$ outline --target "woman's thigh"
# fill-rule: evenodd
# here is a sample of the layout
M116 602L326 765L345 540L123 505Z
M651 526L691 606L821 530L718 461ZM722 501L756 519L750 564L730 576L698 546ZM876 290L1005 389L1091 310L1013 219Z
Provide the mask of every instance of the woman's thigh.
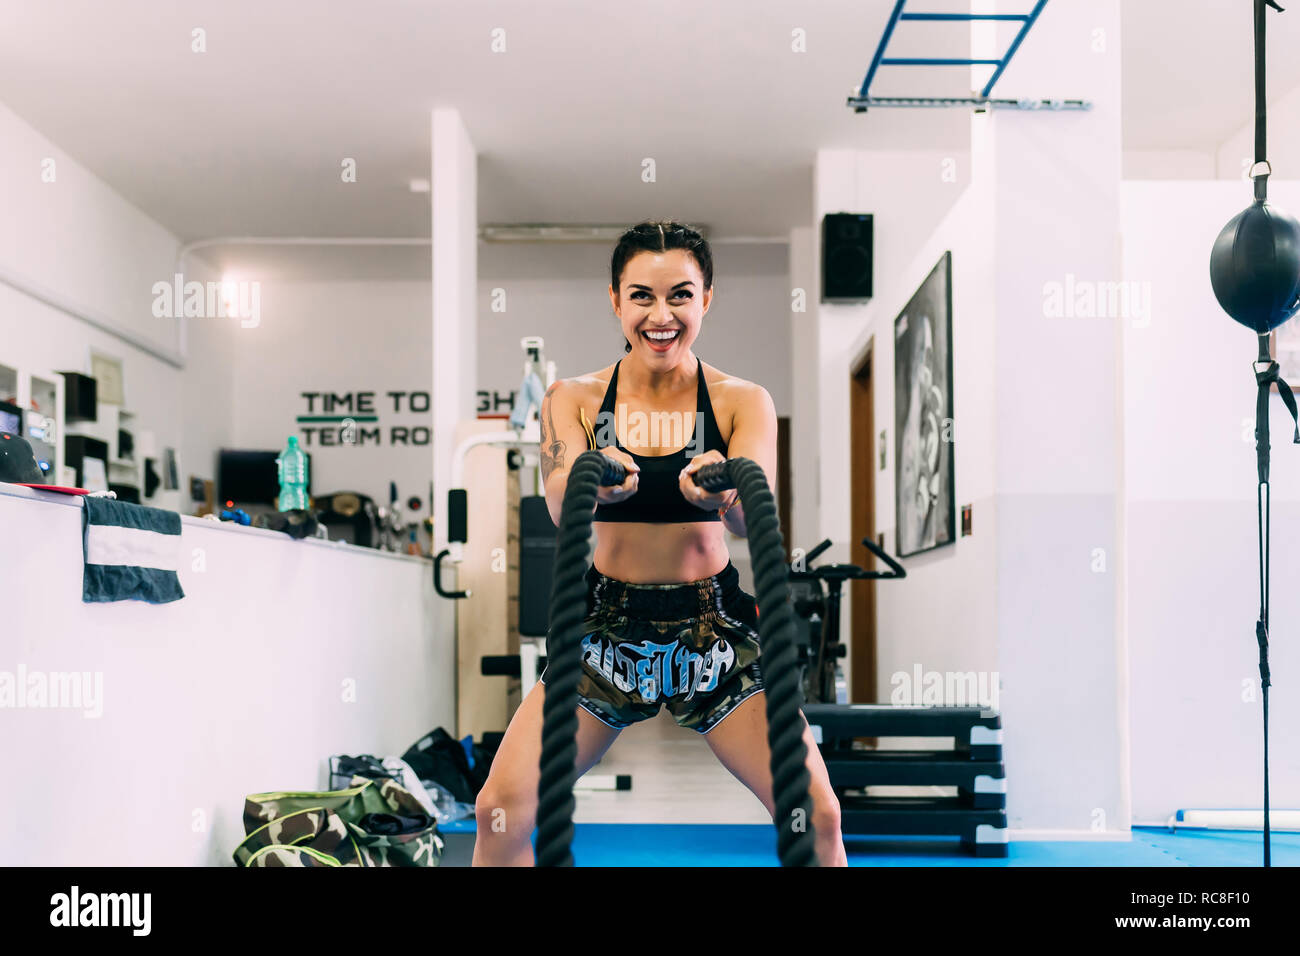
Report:
M539 682L524 699L511 721L494 758L484 790L503 802L509 802L517 805L521 801L531 806L536 803L540 772L545 685ZM577 753L575 762L576 772L579 777L597 763L621 732L611 727L579 706L577 710L578 726L576 737Z
M765 693L759 692L750 697L703 737L724 767L753 792L771 815L775 813L773 782L770 768L771 752L769 747ZM819 749L804 715L800 711L798 718L802 725L811 798L815 809L827 803L833 804L837 802Z

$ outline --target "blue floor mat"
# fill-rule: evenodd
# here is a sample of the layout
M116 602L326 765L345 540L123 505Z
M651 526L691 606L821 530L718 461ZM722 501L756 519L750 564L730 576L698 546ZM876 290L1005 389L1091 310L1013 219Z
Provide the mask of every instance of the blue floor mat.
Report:
M1195 830L1172 833L1162 828L1133 829L1131 842L1063 842L1029 841L1011 843L1007 858L976 859L963 852L955 838L846 836L845 843L849 866L1075 866L1148 867L1171 866L1260 866L1262 861L1262 835L1257 832ZM775 836L771 826L746 824L586 824L575 824L573 855L578 866L676 867L724 866L777 866ZM1276 866L1300 866L1300 833L1272 834L1272 863ZM471 818L441 827L448 833L474 833L476 824Z

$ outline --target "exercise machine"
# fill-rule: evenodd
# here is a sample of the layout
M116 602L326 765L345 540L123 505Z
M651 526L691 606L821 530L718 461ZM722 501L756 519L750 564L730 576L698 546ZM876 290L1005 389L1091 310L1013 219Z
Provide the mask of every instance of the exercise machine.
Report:
M846 581L900 579L906 576L906 571L897 561L872 540L864 538L863 545L889 567L889 571L870 571L851 564L830 564L812 568L812 562L833 545L831 539L825 539L803 558L798 569L792 568L789 573L796 613L808 621L806 648L801 656L804 663L804 697L808 702L848 704L848 689L841 662L848 648L840 639L842 586Z
M792 587L800 589L793 608L808 621L804 709L841 808L841 827L844 834L957 836L964 850L982 858L1007 855L1006 785L1000 714L978 707L849 704L841 662L847 649L840 639L842 588L845 581L905 578L906 570L869 537L861 543L890 568L886 571L869 571L852 564L811 565L832 543L826 539L805 556L802 569L789 571ZM861 738L952 738L952 746L918 750L862 749L855 744ZM918 787L955 789L955 794L932 793L919 796L872 796L867 787Z
M522 380L506 431L472 436L459 443L453 453L452 486L448 493L448 546L434 558L434 583L439 596L459 601L471 597L471 589L444 588L442 581L444 562L458 566L463 560L468 537L469 490L464 487L465 463L469 453L480 447L506 448L510 453L509 468L519 472L520 487L535 492L520 496L518 603L518 629L520 637L518 654L481 656L479 674L519 679L521 701L534 689L547 665L545 642L548 631L549 609L556 531L545 502L540 471L540 406L547 390L556 380L556 364L543 358L544 339L532 335L521 340L525 355ZM573 788L584 791L632 789L632 776L588 773Z
M506 448L519 455L520 466L540 471L540 422L538 414L544 393L555 382L555 363L545 361L542 354L544 342L541 337L532 336L521 339L521 347L525 350L524 375L509 422L510 428L502 432L471 436L460 443L453 451L451 474L451 487L448 492L448 546L434 557L434 582L437 593L444 598L458 600L470 597L470 590L445 589L442 584L443 561L456 565L464 560L464 546L468 536L468 493L464 486L465 459L474 449L482 447ZM540 474L534 477L534 492L540 487Z

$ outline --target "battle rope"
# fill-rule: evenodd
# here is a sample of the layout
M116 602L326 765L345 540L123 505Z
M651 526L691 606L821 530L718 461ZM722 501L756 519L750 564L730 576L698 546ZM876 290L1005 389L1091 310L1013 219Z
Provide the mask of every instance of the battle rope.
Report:
M577 689L581 674L580 646L587 594L585 575L592 521L598 486L618 484L623 480L611 471L623 472L621 466L596 450L581 453L570 470L563 501L556 546L547 651L547 680L545 686L537 823L537 865L542 866L572 866L573 821L578 696Z
M816 866L815 842L800 702L794 614L790 601L783 542L774 500L762 469L750 459L735 458L699 469L694 476L697 485L711 492L737 487L743 504L759 610L759 619L779 858L782 866ZM538 810L537 861L539 866L572 866L573 821L577 718L581 631L586 605L586 561L597 488L623 482L623 467L598 451L586 451L577 458L568 478L559 527L547 649L548 667L544 710Z

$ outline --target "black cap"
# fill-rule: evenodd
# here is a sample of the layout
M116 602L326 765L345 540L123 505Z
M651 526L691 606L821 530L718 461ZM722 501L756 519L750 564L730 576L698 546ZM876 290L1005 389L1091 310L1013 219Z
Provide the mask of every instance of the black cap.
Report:
M4 432L0 432L0 482L41 484L46 482L45 476L37 464L31 447L24 438Z

